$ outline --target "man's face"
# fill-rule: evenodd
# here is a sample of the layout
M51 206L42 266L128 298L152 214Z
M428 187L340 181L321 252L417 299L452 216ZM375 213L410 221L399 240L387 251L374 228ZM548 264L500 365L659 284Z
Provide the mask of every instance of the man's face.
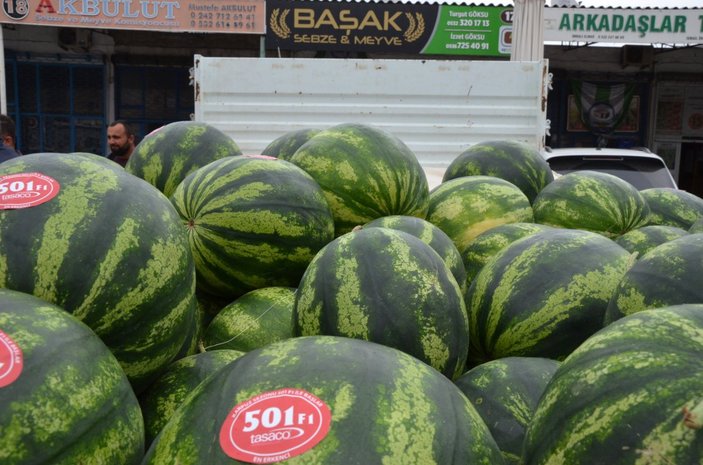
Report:
M119 124L107 128L107 135L108 143L111 153L115 156L122 156L128 153L133 143L133 136L127 136L125 128L123 124Z

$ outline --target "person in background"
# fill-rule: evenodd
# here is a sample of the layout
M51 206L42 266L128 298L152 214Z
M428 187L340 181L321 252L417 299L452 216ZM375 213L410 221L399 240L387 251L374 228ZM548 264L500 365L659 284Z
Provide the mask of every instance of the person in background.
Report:
M128 124L122 120L116 120L108 125L107 132L107 140L110 150L110 152L107 158L116 162L123 166L125 166L135 147L135 137Z
M0 137L2 141L2 145L0 148L0 163L19 156L22 154L16 149L16 128L13 119L6 115L0 113Z

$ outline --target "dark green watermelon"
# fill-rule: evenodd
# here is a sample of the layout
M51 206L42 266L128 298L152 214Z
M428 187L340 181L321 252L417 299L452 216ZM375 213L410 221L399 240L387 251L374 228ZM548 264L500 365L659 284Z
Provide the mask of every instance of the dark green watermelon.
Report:
M555 228L535 233L512 243L496 254L478 273L467 291L465 300L469 314L470 342L470 363L474 364L507 356L531 356L561 360L592 334L602 328L604 314L617 285L631 264L631 255L613 241L599 234L586 231Z
M526 143L513 140L491 140L472 145L451 162L444 173L443 182L459 177L480 175L491 176L503 179L517 186L527 197L531 203L540 191L554 179L552 171L546 161L537 148Z
M650 209L649 224L656 225L662 225L676 227L688 230L695 222L703 217L703 199L689 192L682 190L671 188L650 188L641 191L642 196L644 197Z
M606 325L624 316L647 309L690 303L703 303L703 287L700 280L703 273L703 233L684 235L677 239L660 244L638 260L625 274L617 286L605 314Z
M318 251L334 237L334 220L321 188L306 172L290 162L269 157L236 156L217 160L193 172L177 188L171 199L187 232L196 267L198 288L206 293L232 300L254 289L273 286L296 287L309 262Z
M310 138L319 133L322 129L312 128L306 128L302 129L289 131L278 137L269 143L261 152L261 154L271 156L285 160L290 161L292 157L300 146L307 142Z
M363 227L384 227L401 231L408 233L420 239L434 249L442 258L448 266L460 287L464 288L466 281L466 271L458 250L450 238L438 227L428 221L416 217L401 215L394 215L379 218L368 223Z
M402 352L382 345L356 339L328 336L315 336L288 339L247 353L220 370L197 387L164 428L146 454L143 465L279 463L287 465L380 465L384 464L451 465L503 465L502 456L487 427L470 402L451 381L429 366Z
M610 174L596 171L585 170L570 173L557 178L540 192L533 204L535 222L561 228L579 229L596 232L612 238L617 237L631 230L646 225L649 217L649 208L644 198L636 188L622 179Z
M648 225L632 230L615 239L616 242L631 253L637 253L637 257L641 257L655 247L661 244L679 238L689 233L687 231L678 227L661 225Z
M703 457L703 443L700 419L695 412L700 409L703 396L703 371L700 364L703 359L703 304L690 304L643 311L626 317L609 325L579 346L558 368L540 400L527 430L521 464L527 465L562 464L574 465L700 464Z
M487 425L502 452L507 464L519 464L526 429L532 419L533 413L544 390L560 363L550 359L534 357L506 357L500 359L486 362L473 368L455 380L455 384L467 396Z
M141 411L134 392L118 361L92 330L63 309L33 296L0 288L0 462L4 465L28 465L32 464L71 465L81 464L138 465L144 453L144 427Z
M241 150L235 141L221 130L208 123L195 121L178 121L163 126L146 135L135 148L124 169L132 174L145 180L170 197L180 182L189 174L195 170L213 161L230 156L242 155Z
M322 335L343 336L371 341L399 349L425 362L450 378L460 375L464 370L469 340L466 310L459 285L442 259L430 246L416 237L404 232L386 228L364 228L343 235L328 244L314 258L300 281L293 311L294 334L301 336Z
M53 154L37 153L16 158L0 164L0 177L28 173L39 173L53 179L59 187L55 197L41 204L25 208L0 210L0 286L34 295L65 309L93 329L113 352L138 392L180 353L192 328L195 310L195 268L185 229L169 200L154 187L101 156L89 154ZM50 182L34 180L38 186L49 186Z
M203 335L203 345L205 350L215 350L228 349L246 352L293 336L293 322L292 318L296 289L289 287L266 287L251 291L238 298L220 310L207 327Z
M290 161L310 174L322 188L334 216L336 237L377 218L392 215L406 215L424 218L428 209L429 190L425 174L416 156L399 138L380 128L362 124L347 123L334 126L318 133L296 151Z

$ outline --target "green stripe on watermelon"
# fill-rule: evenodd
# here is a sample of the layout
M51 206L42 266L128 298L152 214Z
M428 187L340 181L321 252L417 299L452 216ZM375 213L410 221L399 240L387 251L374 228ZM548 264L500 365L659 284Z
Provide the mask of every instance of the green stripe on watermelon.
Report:
M316 255L300 281L293 311L294 334L305 336L322 334L362 339L386 345L410 353L452 379L464 371L468 345L468 331L466 310L459 285L442 259L431 247L416 237L404 232L385 228L365 228L346 234L331 242Z
M91 464L118 465L139 464L144 452L144 427L140 408L132 388L119 363L100 339L84 324L64 310L33 296L0 288L0 355L6 355L9 342L22 352L19 375L12 383L0 386L0 463L7 465L45 464L60 465ZM0 381L8 381L7 367L0 365ZM0 356L1 361L18 363L14 354L11 359Z
M506 464L518 464L521 455L525 432L531 420L538 401L560 363L550 359L534 357L507 357L487 362L473 368L457 379L455 383L472 403L487 425L503 454Z
M334 237L334 226L332 213L318 184L304 171L291 163L273 158L238 156L218 160L193 172L177 188L171 199L188 231L188 236L196 267L198 288L207 293L232 300L254 289L273 286L295 287L312 257Z
M463 290L466 282L466 271L458 250L450 238L439 228L430 222L420 218L402 215L394 215L379 218L368 223L363 227L384 227L401 231L408 233L418 238L430 246L440 255L451 271L457 282Z
M270 142L261 152L261 154L276 157L285 160L290 161L297 149L322 130L321 129L313 128L304 128L287 132Z
M398 350L360 340L328 336L293 338L247 353L218 372L199 386L164 428L145 456L143 465L173 465L181 463L199 463L211 465L244 464L225 455L218 440L219 429L235 406L258 395L280 389L301 389L317 397L331 410L330 430L318 444L301 454L280 462L288 465L411 464L434 465L502 465L502 456L486 426L469 401L452 382L425 364Z
M34 295L63 308L91 327L102 339L121 363L136 391L140 391L158 372L172 361L182 347L193 320L195 292L195 271L185 232L172 205L157 189L96 154L46 154L40 153L19 157L0 165L0 176L15 173L38 172L54 178L61 186L58 195L48 202L28 208L0 211L0 286Z
M459 177L481 175L497 177L506 180L515 185L526 195L532 203L539 192L554 179L552 171L548 164L537 148L522 142L510 140L492 140L482 142L471 146L451 162L444 173L443 182Z
M671 188L651 188L640 191L643 197L644 197L650 209L649 224L671 226L685 229L689 229L698 219L703 218L703 199L691 193L682 190Z
M240 351L223 349L215 351L195 354L182 358L169 365L161 375L139 396L139 400L144 420L145 437L147 446L151 444L154 439L180 406L196 387L209 376L244 354Z
M334 216L336 237L377 218L392 215L404 215L424 218L428 209L429 188L425 174L414 153L398 138L382 129L367 125L350 123L337 125L318 133L296 151L291 161L309 173L319 184L323 190Z
M692 224L690 228L688 230L689 233L699 233L703 232L703 217L702 217Z
M426 220L440 227L452 240L461 254L479 234L502 224L533 221L533 212L528 199L518 187L506 180L489 176L468 176L450 180L433 189L430 195L430 204Z
M470 344L469 361L474 364L507 356L533 356L561 360L592 334L602 328L605 311L618 283L631 263L631 255L611 240L599 234L580 230L552 229L530 235L514 242L496 254L478 273L467 291L465 299L469 314Z
M655 247L637 261L625 274L615 290L606 312L605 319L606 325L624 316L647 309L687 303L703 303L703 287L700 280L703 275L703 233L686 235Z
M703 355L703 305L690 304L644 311L615 322L591 337L570 355L556 371L537 407L527 432L522 463L526 465L561 464L577 465L700 464L703 451L700 430L694 430L686 421L686 412L691 411L702 399L703 372L700 368Z
M650 250L663 243L679 238L688 234L687 231L678 227L661 225L648 225L632 230L615 239L614 241L631 253L637 253L637 257L641 257Z
M228 349L246 352L293 336L293 325L292 318L296 289L289 287L267 287L250 291L224 307L213 319L207 327L203 335L203 345L206 351Z
M180 182L189 174L195 170L211 162L225 157L242 155L240 148L232 138L217 128L207 123L192 121L178 121L163 126L146 135L135 148L125 167L126 171L145 180L170 197Z
M535 222L551 226L592 231L613 238L647 224L649 211L646 201L639 191L629 183L613 175L595 171L585 170L566 174L556 179L540 192L533 204Z

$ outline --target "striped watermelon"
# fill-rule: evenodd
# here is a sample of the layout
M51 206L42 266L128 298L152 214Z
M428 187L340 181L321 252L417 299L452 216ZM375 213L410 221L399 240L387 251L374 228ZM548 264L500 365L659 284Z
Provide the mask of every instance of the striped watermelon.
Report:
M644 197L650 209L650 214L649 223L656 225L663 225L676 227L684 229L689 229L695 222L703 217L703 199L691 193L682 190L671 188L650 188L641 191L642 196Z
M280 463L288 465L412 464L425 465L503 465L503 459L488 429L470 402L452 382L425 364L400 351L367 341L329 336L314 336L288 339L247 353L222 369L197 387L183 406L177 411L147 452L142 465ZM301 438L291 438L286 432L296 432Z
M285 160L290 161L292 157L300 146L307 142L311 138L322 130L321 129L313 128L304 128L287 132L270 142L261 152L261 154L271 156Z
M334 237L333 218L323 192L315 181L301 169L289 162L269 157L237 156L217 160L193 172L176 189L171 200L186 227L196 266L198 287L201 291L232 300L254 289L273 286L295 287L312 257Z
M506 464L518 464L523 446L525 432L540 398L560 363L550 359L534 357L507 357L484 363L473 368L457 379L455 383L471 402L487 425L503 454Z
M602 327L605 311L618 283L630 265L631 255L612 240L598 234L580 230L552 229L530 235L514 242L499 252L479 271L466 294L466 303L469 314L470 342L469 362L476 363L507 356L528 356L563 359L583 341Z
M292 316L296 289L289 287L267 287L250 291L224 307L213 319L207 327L203 335L203 345L206 350L228 349L246 352L293 336L293 329Z
M699 233L703 232L703 217L702 217L692 224L688 230L689 233Z
M478 272L495 254L513 242L521 238L550 228L549 226L532 223L518 222L501 225L490 229L478 235L464 251L462 255L462 261L466 270L466 277L469 284L475 277Z
M229 136L215 127L205 122L187 121L179 121L168 124L153 131L145 136L135 148L125 167L126 171L145 180L156 187L169 198L180 182L189 174L195 170L211 162L225 157L243 154L236 142Z
M431 247L416 237L404 232L385 228L367 228L351 232L339 237L323 248L313 259L300 282L293 312L294 334L303 336L320 335L343 336L371 341L393 347L416 357L453 379L464 371L468 347L468 331L466 310L459 285L442 259Z
M649 208L644 198L636 188L622 179L607 173L585 170L570 173L557 178L540 192L533 204L535 222L563 228L579 229L596 232L614 238L648 223Z
M615 239L616 242L631 253L636 253L639 258L658 245L678 238L688 234L687 231L678 227L661 225L649 225L632 230Z
M548 164L537 148L520 141L508 140L491 140L472 145L451 162L444 173L443 182L459 177L481 175L497 177L506 180L515 185L526 195L531 203L539 192L554 179L552 171Z
M185 231L171 203L154 187L101 156L89 154L51 154L37 153L16 158L0 165L0 176L25 173L40 173L53 179L59 187L56 197L33 207L0 210L0 286L34 295L63 308L91 327L102 339L121 363L137 393L179 353L194 321L195 301L195 270Z
M139 397L139 402L144 420L145 442L148 447L191 392L203 381L209 376L244 354L244 352L233 350L217 350L217 351L198 353L179 359L167 367L160 375Z
M334 216L336 237L377 218L392 215L406 215L424 218L428 207L429 189L424 172L414 153L398 138L382 129L367 125L347 123L334 126L317 134L299 148L290 161L308 172L322 187Z
M458 250L450 238L440 229L428 221L416 217L400 215L394 215L379 218L368 223L363 227L384 227L401 231L408 233L420 239L434 249L446 263L460 287L464 288L466 280L466 271L463 264Z
M506 180L489 176L467 176L444 182L431 191L429 210L426 219L440 228L450 237L462 255L465 250L478 235L494 227L509 223L533 221L533 212L529 200L519 188Z
M563 362L548 385L537 407L532 421L528 427L522 465L564 464L573 465L700 464L703 457L703 442L700 429L696 430L695 409L700 408L703 397L703 371L700 364L703 359L703 305L691 304L644 311L613 323L588 339Z
M674 240L666 242L654 248L636 262L625 274L616 288L608 307L605 317L606 323L610 323L624 316L647 309L687 303L703 303L703 287L700 282L703 271L703 233L686 235Z
M56 465L94 464L113 465L138 465L144 452L144 424L137 399L119 363L100 339L85 325L61 308L30 295L0 288L0 417L0 463L7 465L49 464Z

